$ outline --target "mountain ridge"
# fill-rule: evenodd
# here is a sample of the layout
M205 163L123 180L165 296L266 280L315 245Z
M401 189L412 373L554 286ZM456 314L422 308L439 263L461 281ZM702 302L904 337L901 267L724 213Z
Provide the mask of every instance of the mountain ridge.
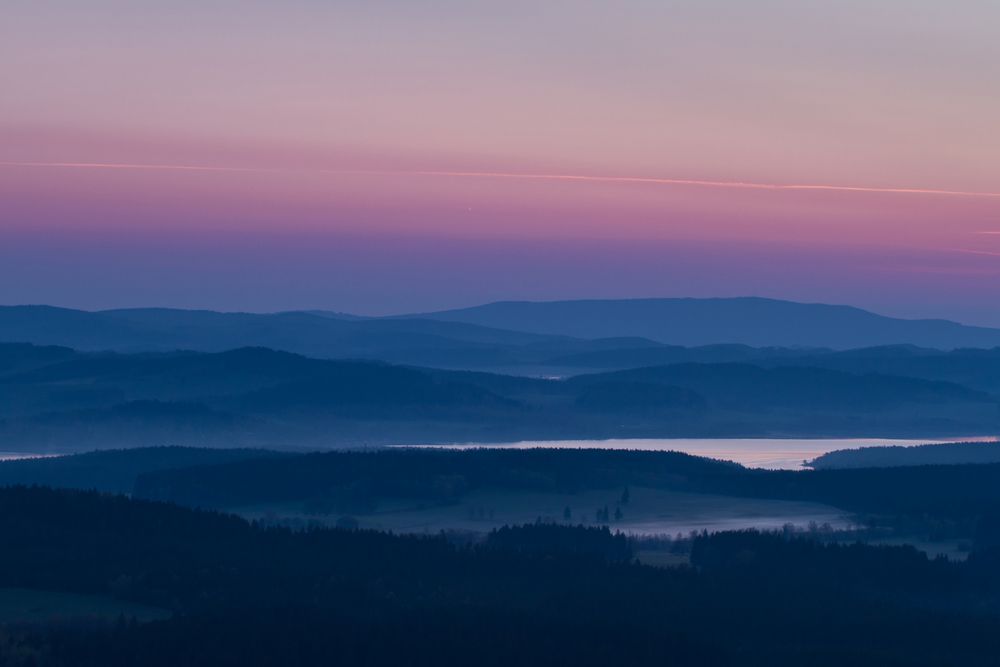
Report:
M503 320L508 328L551 335L565 334L568 330L583 338L638 336L669 345L741 344L756 347L824 347L838 349L904 344L943 349L966 347L994 347L1000 345L1000 329L967 325L944 319L906 319L890 317L852 306L835 304L807 303L757 297L706 298L598 299L547 301L500 301L467 308L415 314L404 317L460 322L485 326Z
M384 444L635 437L912 436L976 436L997 431L1000 419L995 393L935 378L908 377L803 366L761 366L745 363L684 363L550 379L394 365L378 361L326 360L262 348L244 348L214 353L189 352L128 354L75 352L0 345L0 358L9 360L0 371L0 451L52 452L140 445L171 445L322 448Z
M265 347L317 358L375 360L396 364L541 376L566 376L590 369L612 369L692 361L756 361L766 357L789 359L866 348L885 348L879 355L916 356L962 349L1000 349L1000 329L969 326L941 319L908 320L888 317L850 306L801 303L754 297L706 299L689 298L552 301L503 301L462 309L410 315L363 317L320 311L287 311L272 313L227 312L162 308L138 308L86 311L41 305L0 306L0 342L58 346L79 350L124 352L223 351L243 347Z

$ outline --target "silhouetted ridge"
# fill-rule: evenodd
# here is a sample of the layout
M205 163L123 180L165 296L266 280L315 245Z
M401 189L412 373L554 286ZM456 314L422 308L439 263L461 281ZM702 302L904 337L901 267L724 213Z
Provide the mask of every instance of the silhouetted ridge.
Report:
M753 297L705 299L681 298L559 301L543 302L508 301L413 316L488 326L499 326L551 335L572 335L587 338L638 336L673 345L703 345L719 343L734 343L762 347L770 346L850 348L879 345L908 344L945 349L961 347L992 347L1000 344L1000 330L962 325L944 320L908 320L886 317L848 306L799 303Z
M274 458L291 454L255 449L200 448L170 446L98 451L64 456L25 459L0 462L0 485L36 485L82 489L93 489L112 493L132 494L137 476L146 472L166 470L255 458Z
M849 450L838 450L826 453L809 462L810 467L821 469L883 467L987 463L1000 463L1000 442L965 442L960 443L930 444L906 447L898 446L875 446Z
M439 537L396 536L366 531L313 529L297 532L251 524L236 517L90 493L8 487L0 490L0 531L6 542L0 553L0 587L91 594L158 607L174 615L153 623L117 622L109 626L32 629L4 626L0 663L44 667L278 665L459 665L594 667L612 664L685 667L839 665L992 666L999 646L995 609L1000 587L991 535L997 522L984 525L982 545L966 563L932 560L911 548L829 544L813 538L746 532L696 536L690 548L696 568L650 568L625 562L622 540L601 530L538 525L500 530L486 544L460 547Z

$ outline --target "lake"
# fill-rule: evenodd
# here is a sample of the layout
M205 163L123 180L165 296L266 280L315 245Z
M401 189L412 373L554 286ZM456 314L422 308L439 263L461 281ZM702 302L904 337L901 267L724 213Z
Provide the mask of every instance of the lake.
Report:
M803 468L803 463L831 451L872 446L911 446L936 443L982 441L996 441L994 436L960 437L943 439L829 438L688 438L530 441L506 443L469 443L442 445L417 445L426 447L468 449L473 448L508 448L512 449L545 448L571 449L575 448L656 451L677 451L699 456L732 461L755 468L798 470Z

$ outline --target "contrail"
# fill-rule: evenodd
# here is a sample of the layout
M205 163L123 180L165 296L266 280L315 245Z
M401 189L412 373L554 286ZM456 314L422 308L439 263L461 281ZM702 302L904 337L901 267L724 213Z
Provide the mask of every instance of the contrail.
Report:
M976 255L996 257L1000 257L1000 252L981 250L962 248L951 248L952 251L957 252Z
M9 167L49 168L86 169L117 170L154 170L177 171L218 172L246 172L277 173L283 170L262 168L220 167L191 165L147 164L119 163L67 162L22 162L2 161L0 166Z
M663 185L770 190L809 190L897 194L914 194L975 197L1000 198L1000 192L961 191L938 189L904 188L892 188L834 185L816 184L777 184L771 183L642 177L596 176L578 175L487 172L417 171L419 172L404 172L422 175L460 177L574 181L616 183L629 183Z
M877 194L895 194L987 198L1000 198L1000 192L969 191L923 188L877 187L821 184L796 184L645 177L478 171L410 170L318 169L299 169L187 165L79 162L22 162L0 161L0 166L7 167L79 169L134 170L289 174L302 173L318 173L334 175L416 176L488 179L495 179L632 184L781 191L822 191Z

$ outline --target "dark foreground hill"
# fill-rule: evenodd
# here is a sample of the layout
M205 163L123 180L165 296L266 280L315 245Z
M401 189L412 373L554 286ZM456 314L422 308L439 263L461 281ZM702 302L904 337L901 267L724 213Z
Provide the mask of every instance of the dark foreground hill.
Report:
M444 540L342 530L290 531L256 526L234 517L91 493L15 488L0 490L0 587L91 596L162 609L169 618L141 623L122 617L118 623L72 622L6 626L0 629L0 663L13 667L168 666L388 665L591 666L614 664L695 666L904 665L927 667L951 664L991 666L1000 647L996 555L987 540L968 563L933 561L909 547L868 547L749 532L697 537L691 549L692 568L659 569L631 563L622 543L602 529L537 526L500 530L478 545L459 547Z
M585 449L478 449L469 450L390 448L384 450L295 454L256 450L223 450L173 447L90 452L72 456L0 462L0 485L41 485L126 492L138 497L197 507L224 509L294 504L327 507L326 513L350 513L352 505L373 509L384 503L406 499L421 503L449 504L486 489L514 494L539 493L579 494L587 491L641 487L691 493L707 493L736 497L817 502L865 515L927 517L971 523L986 510L1000 506L1000 464L915 465L895 467L801 471L773 471L744 468L736 464L671 452Z
M272 459L250 459L164 470L151 469L136 476L134 494L139 497L198 507L225 509L288 503L329 507L331 512L350 512L353 505L373 509L388 501L404 499L427 503L451 503L485 488L516 493L575 493L595 489L620 489L629 486L740 497L819 502L863 515L897 517L932 517L971 525L987 510L1000 506L1000 465L951 465L800 471L749 470L738 465L671 452L586 449L483 449L471 450L392 449L375 452L316 453Z
M821 469L918 466L927 465L994 464L1000 463L1000 442L967 442L955 443L930 444L910 447L890 446L865 447L853 450L839 450L826 453L809 462L810 468Z
M128 494L133 492L137 477L146 472L164 471L203 465L211 465L258 458L272 459L290 454L264 450L178 447L143 447L126 450L103 450L63 456L23 459L0 462L0 486L35 485Z

